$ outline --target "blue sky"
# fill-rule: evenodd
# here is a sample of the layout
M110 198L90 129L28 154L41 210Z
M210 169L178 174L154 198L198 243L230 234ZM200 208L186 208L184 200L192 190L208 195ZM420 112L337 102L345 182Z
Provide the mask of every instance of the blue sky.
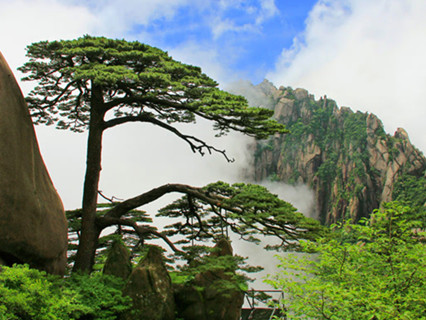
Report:
M240 76L250 80L255 83L262 81L267 71L273 68L274 62L281 53L283 48L291 47L294 38L304 30L306 18L316 1L286 1L271 2L269 9L262 8L262 4L258 1L241 1L229 6L213 5L204 8L193 7L190 3L178 9L172 17L161 17L146 24L136 24L128 34L137 39L140 34L149 34L149 40L150 44L167 50L183 46L188 43L194 43L210 48L217 48L220 61L228 68L237 72Z

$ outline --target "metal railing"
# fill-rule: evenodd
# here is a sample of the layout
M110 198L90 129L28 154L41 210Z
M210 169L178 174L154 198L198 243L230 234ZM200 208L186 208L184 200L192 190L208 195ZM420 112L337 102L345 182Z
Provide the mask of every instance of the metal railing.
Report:
M284 297L284 292L281 290L259 290L251 289L245 293L245 298L250 308L243 308L242 313L241 320L271 320L274 316L278 316L282 319L286 319L285 313L283 313L284 307L280 306L280 302ZM268 306L263 300L270 298L269 293L279 293L279 299L272 299L273 304ZM263 305L262 307L258 306L259 301Z

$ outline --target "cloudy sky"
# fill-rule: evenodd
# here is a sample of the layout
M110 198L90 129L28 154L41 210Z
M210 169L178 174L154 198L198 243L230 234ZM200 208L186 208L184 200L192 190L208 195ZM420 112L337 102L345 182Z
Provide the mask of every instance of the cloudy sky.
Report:
M224 88L235 80L246 79L256 84L267 78L277 86L304 87L318 98L325 94L340 105L377 114L383 120L387 132L392 134L399 126L407 130L413 143L424 152L426 148L426 135L424 124L426 117L426 1L418 0L229 0L0 0L0 49L19 78L16 68L25 62L25 45L42 40L71 39L87 34L141 41L168 51L174 58L183 62L200 66ZM130 125L106 133L101 188L107 195L125 198L166 182L179 182L200 185L219 180L238 181L238 167L248 162L244 140L231 137L216 143L228 149L230 155L236 157L238 163L230 165L218 156L204 157L192 154L183 143L155 128ZM37 132L41 149L52 178L63 199L66 209L80 206L85 153L85 135L59 132L52 128L38 127ZM26 83L21 86L27 92L30 85Z

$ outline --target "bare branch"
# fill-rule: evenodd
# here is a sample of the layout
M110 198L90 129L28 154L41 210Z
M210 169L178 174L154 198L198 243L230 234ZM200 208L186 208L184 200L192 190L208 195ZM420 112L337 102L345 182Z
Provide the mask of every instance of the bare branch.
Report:
M114 199L118 200L122 200L124 199L115 198L117 197L113 196L110 198L109 198L103 194L104 193L100 190L98 190L98 194L104 199L112 203L115 203Z
M214 152L221 153L225 158L228 162L232 162L236 161L232 158L229 158L226 153L226 150L220 150L208 144L204 141L194 136L186 135L182 133L174 127L157 119L149 113L143 113L136 116L126 116L112 119L104 123L104 130L124 123L131 122L146 122L151 123L167 130L173 133L188 143L191 149L194 153L198 152L201 156L205 155L204 150L207 150L211 155L213 151Z

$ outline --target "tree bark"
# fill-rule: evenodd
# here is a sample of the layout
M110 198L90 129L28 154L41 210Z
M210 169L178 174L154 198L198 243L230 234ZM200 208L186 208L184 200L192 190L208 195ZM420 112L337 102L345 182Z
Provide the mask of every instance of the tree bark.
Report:
M73 270L88 273L92 271L98 240L101 230L96 224L96 217L99 181L100 177L101 165L102 138L104 127L104 117L105 113L104 109L102 91L99 87L93 86L92 90L91 105L90 122L88 134L86 165L82 205L82 220L81 233L75 262Z

